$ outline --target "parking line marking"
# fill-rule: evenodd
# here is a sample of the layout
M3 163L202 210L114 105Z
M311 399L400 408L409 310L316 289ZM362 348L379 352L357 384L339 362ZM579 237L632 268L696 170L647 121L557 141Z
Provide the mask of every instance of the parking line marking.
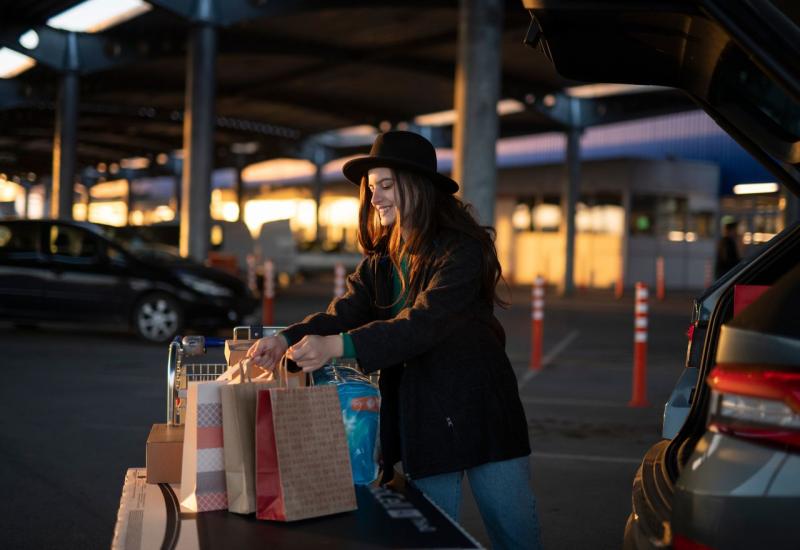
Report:
M546 366L566 348L573 340L577 338L580 333L577 329L571 332L559 342L542 358L542 367ZM542 371L538 371L528 370L518 382L518 389L522 389L527 383Z
M582 461L615 463L624 464L639 464L642 462L642 458L605 456L591 455L571 454L559 453L537 452L533 452L531 457L538 459L569 460Z
M535 397L521 397L522 404L543 405L557 405L574 406L628 408L627 402L622 401L610 401L583 399L559 398Z

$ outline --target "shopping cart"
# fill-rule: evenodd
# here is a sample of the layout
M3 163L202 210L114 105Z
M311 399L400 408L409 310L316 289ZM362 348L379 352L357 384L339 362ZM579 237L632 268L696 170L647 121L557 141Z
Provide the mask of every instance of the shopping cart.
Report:
M185 419L186 399L189 382L214 380L227 370L227 363L212 363L199 361L207 355L208 349L223 348L225 344L224 338L193 335L183 337L177 336L170 345L167 366L167 424L172 425L183 425ZM233 340L254 339L275 335L286 327L268 326L240 326L233 329ZM332 360L329 365L357 368L357 361L353 359L339 359ZM370 382L378 385L378 373L369 375Z
M215 379L227 370L227 363L217 363L201 362L210 349L219 349L225 346L225 338L194 336L176 337L170 345L167 366L167 424L172 425L184 425L188 383L194 381L207 381ZM254 339L277 334L283 327L240 326L233 329L233 340Z

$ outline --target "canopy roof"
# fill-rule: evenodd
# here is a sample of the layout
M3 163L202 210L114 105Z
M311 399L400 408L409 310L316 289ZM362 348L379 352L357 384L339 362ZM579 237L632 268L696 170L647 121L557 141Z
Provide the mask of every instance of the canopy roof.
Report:
M417 115L452 110L457 47L458 3L451 0L285 1L225 0L223 12L213 16L219 24L216 91L215 167L233 166L280 156L310 157L309 144L324 143L329 158L364 151L370 139L325 135L332 130L363 125L381 128L413 123ZM79 34L80 105L77 166L84 168L141 156L153 158L182 148L188 32L196 17L190 13L191 0L152 0L153 10L96 34ZM38 65L14 78L0 81L0 171L12 174L51 172L58 75L63 68L66 33L44 26L50 17L79 2L75 0L5 0L0 7L0 45L37 57ZM544 52L522 45L531 19L519 1L507 1L505 7L502 40L501 98L512 99L521 111L501 116L501 137L565 129L570 124L568 87L578 84L559 77ZM582 127L688 109L694 105L680 92L666 89L581 99ZM19 43L19 36L31 27L39 33L40 47L28 52ZM427 131L442 146L450 140L449 124Z

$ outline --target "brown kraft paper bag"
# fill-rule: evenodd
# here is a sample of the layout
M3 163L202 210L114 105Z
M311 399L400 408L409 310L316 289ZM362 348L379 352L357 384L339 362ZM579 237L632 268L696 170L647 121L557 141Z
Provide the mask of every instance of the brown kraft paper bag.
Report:
M279 385L278 379L260 380L256 379L251 382L221 387L225 471L228 505L229 511L244 514L256 512L255 471L255 420L258 391Z
M280 521L292 521L353 510L357 508L347 443L341 413L337 388L333 386L262 390L258 392L256 419L256 518Z

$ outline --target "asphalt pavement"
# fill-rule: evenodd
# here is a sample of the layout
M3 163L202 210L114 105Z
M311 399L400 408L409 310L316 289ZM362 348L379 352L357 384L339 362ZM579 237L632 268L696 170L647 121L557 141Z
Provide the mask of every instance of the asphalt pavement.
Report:
M0 486L6 489L0 503L0 545L4 548L108 548L111 540L126 468L144 465L145 441L152 423L165 420L165 378L167 347L142 343L129 334L111 327L46 326L19 328L0 322L0 346L4 380L0 388ZM610 291L580 291L572 298L558 298L548 289L545 312L543 370L534 373L527 367L530 348L530 287L520 286L510 289L512 306L496 311L507 332L507 350L517 374L532 441L532 485L537 498L545 549L619 549L630 504L630 488L638 463L648 447L660 439L661 408L682 369L691 304L690 294L669 294L664 302L651 301L648 364L648 407L630 408L633 343L633 293L615 301ZM326 306L333 290L333 280L315 279L278 291L275 313L276 323L283 326ZM477 509L467 489L462 510L462 524L476 539L489 546Z

